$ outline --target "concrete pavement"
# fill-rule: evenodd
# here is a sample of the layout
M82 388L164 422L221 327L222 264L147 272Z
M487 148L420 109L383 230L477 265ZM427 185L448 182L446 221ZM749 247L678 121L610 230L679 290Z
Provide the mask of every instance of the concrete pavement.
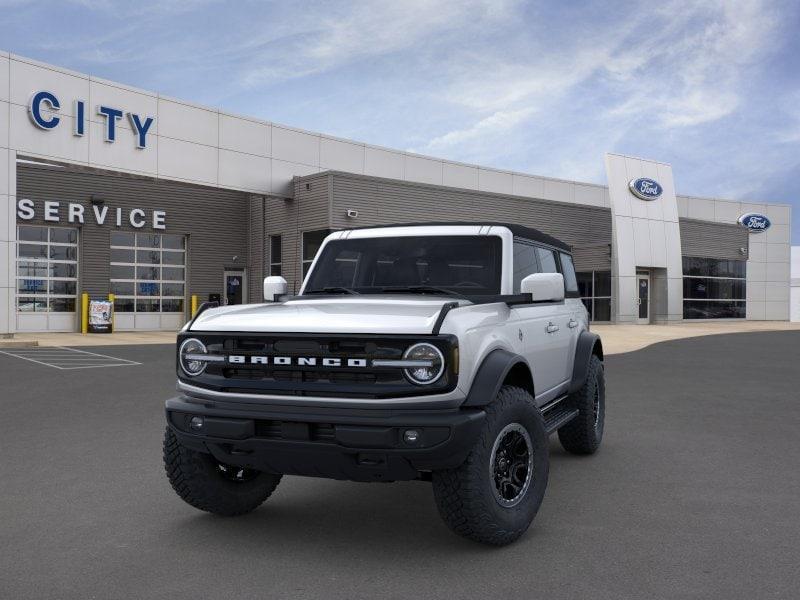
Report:
M174 355L170 345L124 346L88 349L142 364L105 369L62 371L0 354L2 460L0 464L0 597L18 600L239 598L244 599L502 598L687 599L797 598L800 481L798 424L800 420L798 357L800 331L778 331L720 335L670 341L607 358L607 418L603 447L594 457L569 456L552 440L550 478L544 503L530 531L514 545L499 549L480 546L452 534L439 520L428 483L362 484L285 476L273 497L251 515L227 519L204 514L183 503L170 488L162 467L163 400L174 392Z

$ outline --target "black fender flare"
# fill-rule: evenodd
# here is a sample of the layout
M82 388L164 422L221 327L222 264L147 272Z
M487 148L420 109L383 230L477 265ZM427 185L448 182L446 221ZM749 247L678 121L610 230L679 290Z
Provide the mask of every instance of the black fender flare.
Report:
M462 405L464 407L480 407L488 405L495 399L509 372L518 364L523 364L530 371L527 361L521 356L503 349L494 349L484 359L477 371L466 399Z
M583 331L578 338L574 360L573 371L572 377L569 388L569 393L577 392L583 385L587 376L589 362L592 355L595 354L603 361L603 352L601 339L598 335L587 331Z

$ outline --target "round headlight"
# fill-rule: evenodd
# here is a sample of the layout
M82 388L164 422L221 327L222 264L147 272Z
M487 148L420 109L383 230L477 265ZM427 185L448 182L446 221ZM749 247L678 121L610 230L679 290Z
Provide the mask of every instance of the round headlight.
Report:
M444 358L440 350L434 345L427 343L418 343L407 349L403 356L403 360L414 361L422 361L431 365L409 367L404 370L407 378L414 383L420 385L426 385L434 383L442 376L445 366Z
M196 376L200 374L206 369L207 361L192 359L191 355L207 354L207 350L204 344L199 340L195 338L191 338L184 341L181 345L179 351L179 362L183 371L190 376Z

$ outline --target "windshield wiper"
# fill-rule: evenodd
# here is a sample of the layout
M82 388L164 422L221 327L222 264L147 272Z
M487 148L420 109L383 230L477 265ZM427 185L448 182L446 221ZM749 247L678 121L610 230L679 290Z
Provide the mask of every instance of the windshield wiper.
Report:
M464 294L445 288L427 285L413 285L409 286L396 286L382 287L380 292L397 292L401 293L405 292L426 294L424 293L431 293L440 294L462 298L467 298Z
M304 292L307 294L317 294L326 293L331 294L340 293L352 295L360 295L360 293L350 288L337 286L330 286L328 287L324 287L320 289L316 289Z

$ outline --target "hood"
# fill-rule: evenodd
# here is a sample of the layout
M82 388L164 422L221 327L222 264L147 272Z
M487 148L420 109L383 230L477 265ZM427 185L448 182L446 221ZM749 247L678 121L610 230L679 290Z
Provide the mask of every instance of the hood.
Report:
M344 296L295 299L277 303L242 305L209 309L203 312L191 327L191 331L272 332L312 333L399 334L430 334L443 304L456 300L449 297L396 295L379 296Z

